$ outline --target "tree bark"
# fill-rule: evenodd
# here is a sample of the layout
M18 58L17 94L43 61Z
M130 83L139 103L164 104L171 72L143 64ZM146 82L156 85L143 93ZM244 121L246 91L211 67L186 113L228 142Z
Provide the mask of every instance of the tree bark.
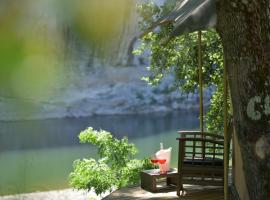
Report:
M251 200L265 200L270 198L270 103L270 10L270 0L219 0L217 7L218 11L218 20L217 29L221 37L224 48L224 53L227 66L229 83L232 98L233 114L235 122L237 135L242 153L244 170L249 195Z

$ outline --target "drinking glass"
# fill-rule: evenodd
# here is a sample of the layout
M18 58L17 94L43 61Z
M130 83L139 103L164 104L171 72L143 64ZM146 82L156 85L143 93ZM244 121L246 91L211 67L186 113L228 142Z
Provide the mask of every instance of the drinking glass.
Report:
M158 163L160 164L160 169L159 173L162 174L166 173L165 167L166 159L158 159Z

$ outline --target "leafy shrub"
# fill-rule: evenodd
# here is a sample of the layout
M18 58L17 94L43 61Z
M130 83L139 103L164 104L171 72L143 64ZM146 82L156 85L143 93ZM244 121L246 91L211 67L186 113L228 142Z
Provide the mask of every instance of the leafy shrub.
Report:
M97 195L99 195L109 190L116 189L127 186L131 185L138 184L140 180L139 175L139 171L144 169L148 169L153 168L152 164L150 163L149 159L145 159L139 160L134 158L137 152L137 149L134 144L128 142L128 139L125 137L120 140L113 138L112 134L108 132L103 130L97 131L91 127L79 133L79 138L81 143L89 143L93 145L97 148L98 156L99 156L98 160L91 158L87 159L75 160L73 166L73 172L70 173L69 180L71 186L77 189L94 189Z

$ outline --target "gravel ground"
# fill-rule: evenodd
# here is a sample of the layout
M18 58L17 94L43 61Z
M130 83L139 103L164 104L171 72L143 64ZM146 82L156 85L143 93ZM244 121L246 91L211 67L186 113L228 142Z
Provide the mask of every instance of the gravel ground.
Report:
M0 196L0 200L99 200L102 198L97 196L96 195L94 192L90 191L91 192L83 191L78 191L71 189L63 189L65 190L60 190L44 192L39 192L23 194L19 194L6 196Z

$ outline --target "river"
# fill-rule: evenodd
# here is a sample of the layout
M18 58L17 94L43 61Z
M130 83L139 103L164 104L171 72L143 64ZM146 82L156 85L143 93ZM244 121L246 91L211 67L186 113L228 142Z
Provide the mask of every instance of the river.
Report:
M177 136L177 130L194 130L199 128L198 114L186 112L172 112L170 113L140 114L132 115L105 115L80 118L69 118L45 120L6 122L0 122L0 195L41 191L65 188L69 187L68 182L68 176L72 169L72 164L75 159L87 157L96 157L96 151L92 146L85 144L80 144L77 136L79 132L90 126L96 129L103 129L112 132L115 137L120 138L124 136L128 136L129 140L135 144L139 149L138 158L149 156L159 149L159 143L163 142L165 148L172 147L172 166L176 168L177 154L177 143L175 139Z

